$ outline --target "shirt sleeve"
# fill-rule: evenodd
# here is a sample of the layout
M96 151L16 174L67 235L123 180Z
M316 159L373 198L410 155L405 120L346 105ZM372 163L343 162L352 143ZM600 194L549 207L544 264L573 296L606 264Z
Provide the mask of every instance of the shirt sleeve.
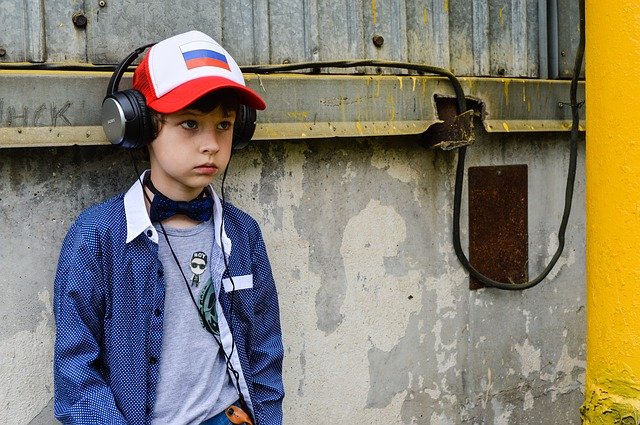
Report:
M253 376L254 394L252 400L257 423L267 425L277 425L282 424L282 401L284 397L284 390L282 376L283 349L277 291L263 240L258 230L258 239L253 250L253 266L255 299L255 323L253 336L254 340L250 360Z
M105 309L104 284L104 274L101 268L101 252L95 230L87 230L90 226L83 226L77 221L69 231L62 247L54 285L54 311L56 323L56 336L54 356L54 414L63 424L127 424L116 404L111 389L105 381L103 374L104 369L101 350Z

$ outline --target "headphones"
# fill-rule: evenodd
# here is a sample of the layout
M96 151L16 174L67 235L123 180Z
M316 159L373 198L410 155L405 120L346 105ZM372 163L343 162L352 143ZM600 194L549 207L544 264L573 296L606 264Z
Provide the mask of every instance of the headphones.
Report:
M135 50L124 59L117 67L108 84L106 95L102 104L101 123L108 140L113 144L128 150L138 149L144 147L154 139L154 129L149 109L144 96L138 91L134 89L118 91L118 86L126 70L140 54L156 43L151 43ZM256 110L240 103L237 113L233 131L232 150L240 150L249 144L254 133L256 125Z

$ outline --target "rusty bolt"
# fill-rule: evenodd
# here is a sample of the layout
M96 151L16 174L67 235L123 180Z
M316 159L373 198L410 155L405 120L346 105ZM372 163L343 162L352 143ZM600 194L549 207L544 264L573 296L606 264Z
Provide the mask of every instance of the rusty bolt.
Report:
M76 12L72 17L72 21L74 25L78 28L85 28L88 22L86 16L81 12Z
M377 47L379 48L383 46L384 42L384 37L378 34L375 34L372 38L373 44Z
M499 76L500 75L504 75L506 74L506 70L504 68L500 68L497 71Z
M100 1L98 2L100 3L98 3L100 7L105 7L106 5L106 1L102 0Z
M5 48L4 47L0 47L0 57L4 57L6 54L7 53Z

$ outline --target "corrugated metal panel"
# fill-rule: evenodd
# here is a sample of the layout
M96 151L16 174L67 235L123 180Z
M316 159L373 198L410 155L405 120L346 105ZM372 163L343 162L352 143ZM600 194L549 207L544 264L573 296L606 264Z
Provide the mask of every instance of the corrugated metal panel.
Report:
M415 62L449 68L460 76L553 77L570 77L578 36L578 2L571 0L481 0L465 1L443 0L224 0L167 2L158 0L127 2L111 0L0 0L0 24L6 29L0 37L0 44L7 52L0 62L89 62L95 64L115 64L136 47L188 29L198 28L219 39L241 65L361 59L372 59ZM87 28L76 28L72 22L72 14L80 12L87 17ZM398 73L396 69L380 70L367 68L367 72ZM331 72L350 73L363 71L345 69Z
M323 61L357 58L365 56L365 49L364 45L365 33L363 25L363 0L338 0L334 1L326 0L318 0L316 12L310 11L312 21L308 27L313 28L313 22L317 22L317 36L311 54L304 60L317 59Z
M39 0L0 0L0 28L3 28L0 38L0 47L4 53L0 60L4 62L44 62L44 20L42 6Z
M538 0L512 0L508 1L490 0L476 0L472 2L452 2L451 31L452 36L451 49L452 67L458 75L490 76L513 76L534 78L539 76L539 29Z
M46 58L47 62L78 62L82 63L87 62L86 32L75 27L72 22L72 18L75 13L84 11L83 0L58 0L44 2L45 13L46 51Z
M579 6L577 0L557 0L558 4L558 32L558 46L557 50L558 64L558 71L557 75L549 75L553 78L572 78L576 50L579 43ZM581 76L584 77L584 66Z
M459 36L464 32L462 27L466 27L465 23L458 21L449 21L449 6L453 12L455 7L464 7L472 2L459 2L455 5L448 6L449 2L440 0L429 0L427 1L409 1L406 14L407 22L407 61L430 64L448 69L454 64L450 62L450 45L464 44L466 40L471 40L471 37Z
M179 2L151 1L124 2L106 0L106 6L100 7L98 1L87 2L86 13L90 23L87 27L88 53L89 60L94 64L117 63L131 51L140 46L155 41L159 41L176 33L196 28L208 33L220 41L222 33L221 5L220 1L211 0L207 2L191 0Z

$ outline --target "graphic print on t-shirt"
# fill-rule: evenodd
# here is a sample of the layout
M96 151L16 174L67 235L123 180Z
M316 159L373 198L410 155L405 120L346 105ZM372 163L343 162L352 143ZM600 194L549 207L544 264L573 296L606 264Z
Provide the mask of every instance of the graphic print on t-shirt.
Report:
M198 287L200 280L200 276L205 272L207 264L207 256L203 251L199 251L193 253L190 264L190 267L193 274L191 282L193 286Z
M204 319L203 326L215 335L219 337L219 332L218 319L216 307L216 300L215 289L211 278L209 278L200 293L199 306L201 313L201 320Z
M219 335L218 319L217 315L215 290L210 276L201 290L198 305L201 314L200 316L203 327L215 335ZM201 251L197 251L192 254L190 265L191 270L193 274L191 282L193 286L198 287L200 283L200 278L205 271L208 264L208 259L207 254Z

